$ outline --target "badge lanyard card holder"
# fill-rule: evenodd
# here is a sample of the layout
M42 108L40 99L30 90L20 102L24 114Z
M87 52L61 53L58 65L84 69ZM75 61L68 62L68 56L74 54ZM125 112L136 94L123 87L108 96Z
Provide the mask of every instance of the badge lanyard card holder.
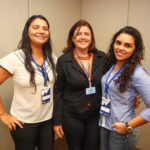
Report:
M107 77L105 84L105 96L103 97L102 98L101 106L100 111L101 114L108 117L110 114L110 106L111 102L109 98L107 98L108 90L109 85L113 80L120 72L123 68L123 66L119 68L119 70L115 72L115 73L112 77L111 79L110 76L115 66L114 64L110 71Z
M50 98L51 92L50 86L49 88L47 84L48 78L48 77L46 69L45 59L43 57L44 67L44 72L43 72L34 59L32 55L32 59L37 68L42 74L44 77L44 86L41 90L41 100L42 104L44 104L50 102Z
M80 63L82 66L82 67L86 73L88 78L89 83L89 87L87 88L86 89L86 95L92 95L96 93L96 87L92 87L91 83L91 79L90 66L90 54L89 57L88 69L87 71L83 64L81 59L80 58L80 57L77 52L76 50L76 53L80 62Z

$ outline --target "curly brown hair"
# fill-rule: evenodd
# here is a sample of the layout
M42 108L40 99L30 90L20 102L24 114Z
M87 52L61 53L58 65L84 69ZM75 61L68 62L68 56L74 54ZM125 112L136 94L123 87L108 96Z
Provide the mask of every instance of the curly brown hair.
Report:
M116 84L119 83L119 87L118 88L121 93L125 92L126 91L128 87L128 83L134 70L137 65L141 63L141 61L144 57L144 46L141 34L140 33L138 30L130 26L125 26L125 27L121 29L116 33L114 35L111 41L111 43L109 49L107 53L107 58L104 66L105 66L103 71L104 75L116 62L117 61L114 52L114 44L116 40L116 39L120 34L125 33L130 35L134 38L135 44L135 50L131 56L129 58L124 66L124 67L120 75L115 82Z

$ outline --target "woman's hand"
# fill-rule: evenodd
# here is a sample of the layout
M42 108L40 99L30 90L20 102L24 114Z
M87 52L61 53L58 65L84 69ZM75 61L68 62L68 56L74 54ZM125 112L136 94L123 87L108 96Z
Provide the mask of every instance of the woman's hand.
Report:
M135 99L134 104L134 108L137 108L140 104L142 101L142 100L141 96L137 96Z
M7 125L11 131L14 130L16 130L16 125L17 125L21 128L23 128L22 124L24 124L24 122L19 120L15 117L11 115L9 115L9 114L5 112L5 113L0 115L0 119L3 123Z
M54 128L54 130L58 137L63 138L64 134L62 127L62 125L55 125Z
M112 128L116 128L116 131L119 133L123 134L127 133L127 129L125 123L123 122L118 122L114 123L111 127Z

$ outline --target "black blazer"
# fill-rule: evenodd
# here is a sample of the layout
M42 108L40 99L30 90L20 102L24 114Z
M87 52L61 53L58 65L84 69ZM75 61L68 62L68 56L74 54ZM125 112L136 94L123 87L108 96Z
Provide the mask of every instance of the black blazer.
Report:
M73 113L80 116L84 115L88 112L88 116L94 115L98 115L100 107L102 94L101 91L101 82L102 72L106 56L104 52L98 50L93 52L92 76L91 79L92 86L96 86L96 94L86 96L85 91L86 88L89 87L88 79L86 75L82 69L76 61L73 54L73 49L68 52L62 55L58 58L56 70L57 70L57 79L55 84L54 95L54 111L53 116L55 125L59 125L62 124L62 118L63 114L68 114L69 116L72 112ZM89 108L88 105L88 101L91 105Z

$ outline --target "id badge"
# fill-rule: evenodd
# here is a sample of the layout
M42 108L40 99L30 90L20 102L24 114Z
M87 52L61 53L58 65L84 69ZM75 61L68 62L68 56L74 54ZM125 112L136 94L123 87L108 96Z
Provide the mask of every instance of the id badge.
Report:
M102 115L109 116L110 114L110 99L108 98L102 97L102 101L101 105L100 112Z
M50 97L51 91L50 87L44 87L41 91L41 98L42 104L44 104L50 102Z
M86 88L86 95L89 95L96 94L96 87L88 87L90 88Z

